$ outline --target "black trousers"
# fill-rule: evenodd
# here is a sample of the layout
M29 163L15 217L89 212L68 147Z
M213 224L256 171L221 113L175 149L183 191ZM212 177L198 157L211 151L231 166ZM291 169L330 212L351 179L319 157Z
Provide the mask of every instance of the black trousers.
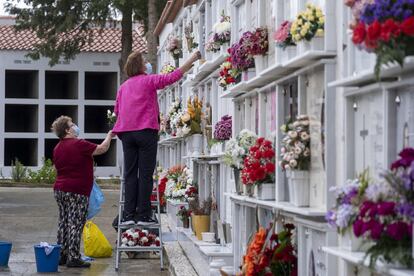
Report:
M124 161L125 194L124 219L133 219L138 209L138 218L152 215L150 198L152 193L153 185L153 174L155 169L157 153L158 131L151 129L146 129L138 131L126 132L119 135L123 145Z

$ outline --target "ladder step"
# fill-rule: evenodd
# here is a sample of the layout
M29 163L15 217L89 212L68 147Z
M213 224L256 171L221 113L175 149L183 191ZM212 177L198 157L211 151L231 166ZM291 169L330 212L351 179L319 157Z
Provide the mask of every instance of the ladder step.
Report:
M161 224L157 223L158 224L144 225L140 225L136 224L130 225L124 225L122 224L118 227L121 229L127 229L134 228L132 229L139 228L161 228Z
M156 206L161 203L158 201L151 201L151 205L154 206ZM124 201L120 201L119 203L120 205L124 205L126 203Z

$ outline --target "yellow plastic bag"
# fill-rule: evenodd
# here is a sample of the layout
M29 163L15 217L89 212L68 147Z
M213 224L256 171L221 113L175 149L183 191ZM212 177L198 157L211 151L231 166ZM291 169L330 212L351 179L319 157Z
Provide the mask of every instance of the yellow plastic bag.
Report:
M84 251L86 256L98 258L111 257L112 253L112 247L111 245L104 235L100 230L97 225L90 220L88 220L85 224L83 231Z

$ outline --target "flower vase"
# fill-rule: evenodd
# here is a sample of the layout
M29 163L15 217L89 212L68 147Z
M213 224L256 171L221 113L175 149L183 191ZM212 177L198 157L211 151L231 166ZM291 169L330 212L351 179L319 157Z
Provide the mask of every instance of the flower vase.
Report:
M194 134L190 136L190 150L191 156L197 156L201 155L202 151L203 141L203 136L200 134Z
M253 189L252 185L243 185L243 195L251 197L253 196Z
M250 68L242 72L242 81L246 81L250 80L255 77L256 73L255 68Z
M316 36L308 43L310 43L310 47L312 51L323 51L324 49L324 37L322 36Z
M297 47L295 46L289 46L284 49L284 53L283 56L284 56L286 60L281 62L283 62L283 63L287 62L295 57L297 53L296 54L297 50Z
M187 216L186 218L182 220L183 224L183 228L184 228L188 229L189 227L189 219Z
M240 186L240 170L235 168L233 170L234 175L235 189L236 192L239 196L242 192L242 190Z
M254 186L254 197L260 200L274 200L275 198L275 183L262 183Z
M221 56L226 56L227 54L227 50L228 46L227 43L220 46L220 52L219 52Z
M198 240L202 240L202 236L201 233L204 232L209 232L210 228L210 216L208 215L192 215L193 223L193 229Z
M298 207L305 207L309 206L310 198L310 194L309 171L299 171L293 170L288 172L287 176L289 181L289 189L292 189L290 203Z
M346 249L352 252L355 252L366 251L366 246L364 246L363 241L364 240L360 237L356 237L353 232L352 230L347 230L343 236L342 237L342 246Z
M257 55L259 56L254 56L254 60L255 64L256 72L258 74L265 69L266 65L265 64L266 60L265 56L261 55Z

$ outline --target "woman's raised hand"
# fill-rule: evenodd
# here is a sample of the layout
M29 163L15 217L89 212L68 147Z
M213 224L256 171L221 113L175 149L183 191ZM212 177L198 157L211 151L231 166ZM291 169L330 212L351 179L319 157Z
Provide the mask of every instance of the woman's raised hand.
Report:
M191 57L192 61L194 62L200 59L201 59L202 56L200 51L198 50L194 52Z
M193 65L193 63L202 58L200 51L195 51L189 58L180 68L180 69L183 74L190 70Z

